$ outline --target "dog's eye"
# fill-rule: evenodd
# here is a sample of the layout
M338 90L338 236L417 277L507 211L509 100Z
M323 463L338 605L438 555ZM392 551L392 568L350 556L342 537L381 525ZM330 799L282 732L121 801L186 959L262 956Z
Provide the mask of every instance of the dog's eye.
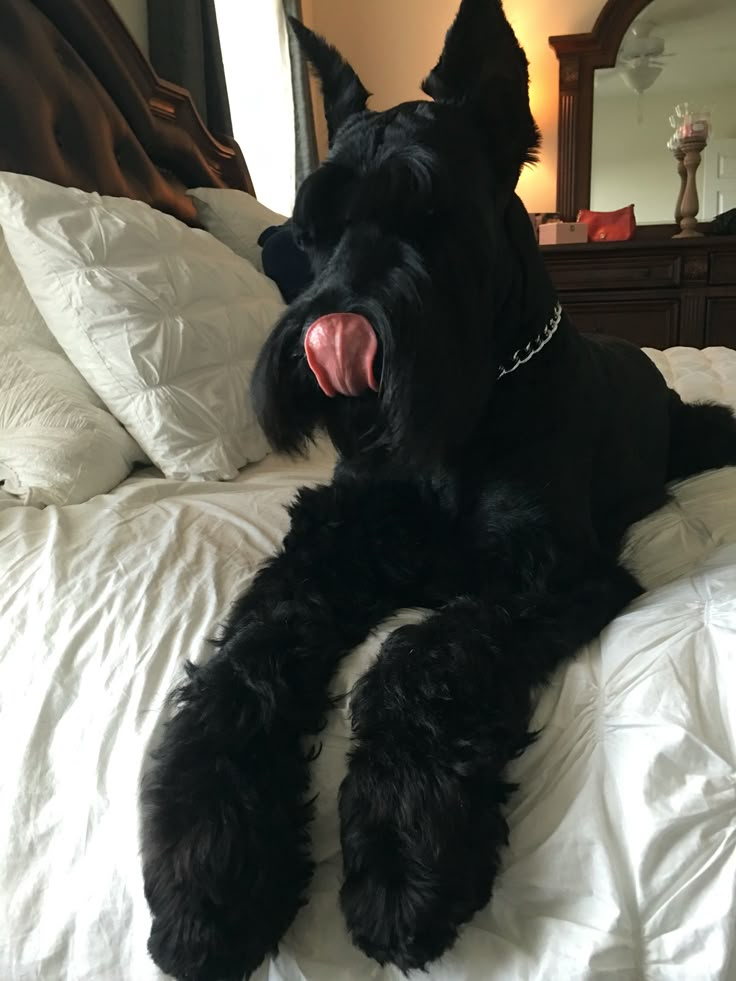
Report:
M292 236L295 244L301 251L307 251L314 246L316 237L316 231L312 227L305 224L300 224L292 223Z
M405 238L417 240L422 240L431 236L438 227L438 211L433 209L418 211L409 211L405 212L397 229L399 235Z
M323 215L318 223L315 224L310 244L317 248L329 249L335 246L350 223L349 219L343 216L338 216L333 214L329 216Z

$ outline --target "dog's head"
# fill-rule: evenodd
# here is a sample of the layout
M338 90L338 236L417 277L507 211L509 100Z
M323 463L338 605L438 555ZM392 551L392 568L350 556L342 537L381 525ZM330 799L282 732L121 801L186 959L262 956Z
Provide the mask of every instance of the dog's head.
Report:
M347 456L376 451L415 466L446 460L468 443L487 405L502 360L515 349L526 296L530 294L525 266L530 246L535 251L531 222L514 192L523 165L533 159L540 138L529 108L527 60L497 0L463 0L439 61L422 86L433 101L408 102L381 113L367 110L368 91L337 51L298 22L292 26L322 85L330 144L328 159L301 185L295 206L294 229L313 266L314 283L290 306L267 341L253 377L254 400L264 429L275 450L298 453L317 429L326 429L339 450Z

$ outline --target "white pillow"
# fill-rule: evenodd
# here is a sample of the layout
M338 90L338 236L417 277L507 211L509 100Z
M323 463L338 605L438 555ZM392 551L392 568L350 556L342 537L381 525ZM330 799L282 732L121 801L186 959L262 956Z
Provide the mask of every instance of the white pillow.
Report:
M146 457L134 441L108 412L64 354L34 305L0 231L0 477L4 490L16 496L24 504L41 506L81 503L116 486L128 475L135 461L145 461Z
M198 218L207 231L237 254L246 259L262 272L261 248L258 244L259 237L267 227L284 225L288 218L267 208L248 193L233 189L197 188L186 192L194 199Z
M177 478L226 479L235 476L239 468L266 455L267 445L250 405L249 381L258 351L284 306L276 285L204 231L194 230L140 202L85 193L22 175L0 174L0 219L12 254L35 302L65 352L108 407L166 476Z
M63 356L63 350L49 330L30 296L13 258L10 254L0 225L0 346L16 348L29 346L41 352L48 351ZM85 384L74 367L67 361L70 370Z

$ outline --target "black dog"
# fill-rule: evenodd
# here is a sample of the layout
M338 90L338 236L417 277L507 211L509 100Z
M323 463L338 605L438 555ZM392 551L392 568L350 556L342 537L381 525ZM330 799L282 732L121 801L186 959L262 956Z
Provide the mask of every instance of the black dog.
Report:
M522 166L534 158L539 136L529 110L527 63L497 0L464 0L439 62L423 85L433 101L407 103L381 113L366 111L367 91L335 50L301 26L293 25L323 84L331 144L329 160L300 188L294 221L315 272L314 284L286 311L264 347L254 379L255 401L266 433L276 450L299 453L317 430L326 430L341 455L331 485L298 493L283 550L263 568L231 612L210 662L189 671L144 788L143 871L153 922L149 951L164 971L187 981L238 981L275 948L305 899L312 868L309 845L310 779L305 737L318 733L330 706L328 689L338 662L385 617L403 606L426 606L437 611L423 623L395 630L352 695L353 746L340 798L344 876L340 902L354 941L368 955L406 970L425 966L455 942L459 927L489 900L506 839L507 764L526 747L534 691L562 661L591 639L641 591L617 558L625 528L665 502L667 480L736 461L736 422L726 407L684 406L643 353L623 343L584 339L560 310L525 211L514 191Z

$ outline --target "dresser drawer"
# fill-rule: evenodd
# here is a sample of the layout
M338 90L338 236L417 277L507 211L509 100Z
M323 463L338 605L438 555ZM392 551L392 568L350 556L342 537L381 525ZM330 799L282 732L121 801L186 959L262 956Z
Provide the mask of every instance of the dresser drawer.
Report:
M563 304L581 331L594 334L607 334L624 338L639 345L660 348L677 345L700 347L707 345L736 346L736 236L687 239L636 239L630 242L549 246L542 248L542 255Z
M589 253L583 251L576 254L555 255L553 248L543 251L546 264L555 285L562 292L581 288L587 291L599 289L651 289L674 288L680 285L681 275L681 257L673 253L651 254L642 255L624 252L603 254L596 252L596 244L588 245Z
M736 283L736 249L732 251L716 253L711 256L710 267L710 283L713 285L730 285Z
M572 294L562 296L563 307L581 333L607 335L622 338L637 345L661 349L678 344L678 328L680 303L678 298L657 298L648 299L612 297L581 299Z
M708 299L706 314L705 346L715 346L736 347L736 294L732 297L720 297Z

